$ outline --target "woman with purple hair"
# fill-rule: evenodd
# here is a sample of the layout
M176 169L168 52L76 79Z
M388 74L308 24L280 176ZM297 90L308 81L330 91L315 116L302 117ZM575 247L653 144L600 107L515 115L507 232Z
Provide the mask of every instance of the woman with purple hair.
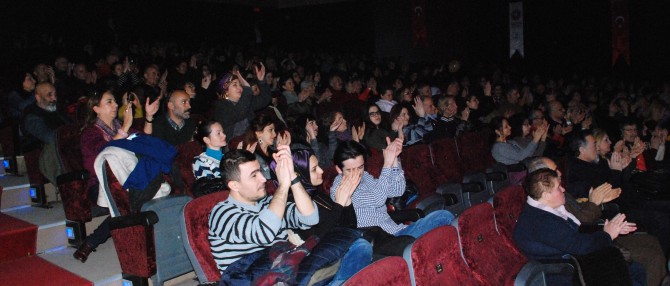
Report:
M302 184L317 206L319 214L319 223L308 230L294 229L289 232L289 240L294 244L299 245L306 239L312 235L318 236L320 240L310 256L306 257L301 264L310 267L301 267L297 277L298 285L308 285L315 271L332 265L341 259L339 268L329 285L339 285L358 271L372 262L372 244L363 238L363 233L356 229L356 217L351 200L351 195L360 182L362 175L362 170L353 170L350 176L345 176L342 183L336 191L336 201L331 200L329 196L321 190L320 186L323 182L323 171L319 166L318 160L312 149L298 149L292 151L294 167Z
M219 98L215 103L214 119L221 124L225 132L228 143L234 138L238 136L243 135L248 128L249 122L255 118L254 111L264 108L271 102L271 94L268 86L264 80L266 72L264 65L261 63L254 67L260 90L260 95L254 96L250 86L238 72L232 73L228 73L219 80L216 86Z

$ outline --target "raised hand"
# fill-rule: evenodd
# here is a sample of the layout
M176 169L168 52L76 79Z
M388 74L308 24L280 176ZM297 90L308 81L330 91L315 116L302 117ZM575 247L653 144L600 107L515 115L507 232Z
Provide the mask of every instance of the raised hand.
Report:
M594 189L593 187L589 192L589 201L597 205L601 205L602 203L606 203L612 200L617 198L621 192L620 188L613 189L611 184L607 183L603 183L603 184Z
M626 166L623 154L620 152L613 152L611 157L608 161L610 169L615 170L621 171Z
M332 132L337 130L344 122L344 118L339 118L335 120L331 124L329 130Z
M159 97L151 103L149 98L146 99L145 106L145 116L148 120L152 121L154 116L157 112L159 110L160 104L162 97L160 94ZM138 100L136 95L135 97L137 101Z
M391 141L389 137L386 137L387 147L383 151L384 162L383 167L386 168L393 167L397 166L397 159L399 155L402 151L403 143L403 137L396 138L395 140Z
M290 132L286 131L284 131L282 135L277 136L276 141L277 139L277 146L284 145L290 145L291 143L291 136Z
M254 67L257 79L262 82L265 78L266 73L266 69L263 63L261 61L259 64L260 67L256 66Z
M414 103L413 107L418 117L423 117L425 116L425 110L421 98L417 96L417 97L414 98Z
M133 120L133 111L132 113L133 107L133 102L128 102L124 111L123 118L123 122L122 129L127 133L131 126L132 126Z

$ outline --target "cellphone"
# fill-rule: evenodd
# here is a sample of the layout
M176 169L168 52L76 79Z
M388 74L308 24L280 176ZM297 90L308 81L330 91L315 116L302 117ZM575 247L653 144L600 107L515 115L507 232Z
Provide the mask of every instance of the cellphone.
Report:
M129 102L133 102L135 100L135 96L137 96L132 92L131 91L128 95L127 100Z

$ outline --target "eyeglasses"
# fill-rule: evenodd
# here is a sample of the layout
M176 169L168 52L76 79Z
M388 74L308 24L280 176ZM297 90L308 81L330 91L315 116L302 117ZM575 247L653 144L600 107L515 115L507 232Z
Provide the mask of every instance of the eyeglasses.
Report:
M374 116L379 116L382 114L378 111L374 112L369 112L369 116L371 117Z

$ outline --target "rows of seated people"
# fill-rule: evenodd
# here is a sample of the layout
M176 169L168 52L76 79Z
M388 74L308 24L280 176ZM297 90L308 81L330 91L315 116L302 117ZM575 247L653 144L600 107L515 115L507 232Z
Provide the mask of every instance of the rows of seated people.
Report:
M504 165L522 164L542 155L552 158L565 175L561 183L566 186L567 202L590 202L597 207L612 201L639 227L660 239L665 256L670 248L670 210L659 187L666 179L670 155L666 155L669 90L639 90L633 105L627 91L603 95L596 92L592 82L520 81L518 86L495 75L471 85L467 75L442 72L420 74L415 70L376 66L368 70L338 69L313 66L313 58L305 57L276 64L275 55L267 55L265 63L225 65L200 61L198 56L143 63L141 73L134 54L123 57L116 50L99 63L94 74L84 62L68 68L67 57L57 57L53 67L42 63L20 75L21 88L8 93L3 118L10 122L11 136L18 139L28 162L31 180L63 183L78 192L60 191L77 203L65 209L68 219L90 221L90 216L105 212L106 199L99 180L105 171L97 163L101 155L120 156L111 147L129 150L142 157L125 170L123 189L129 190L131 212L139 212L145 201L175 193L198 196L230 187L232 177L222 175L226 151L245 150L258 162L258 175L269 195L264 203L271 207L278 193L283 198L290 188L290 203L311 197L321 217L322 203L330 211L344 205L341 220L303 232L283 233L277 238L311 242L310 236L323 237L334 227L373 228L367 232L401 241L383 250L397 253L408 242L439 226L448 225L464 208L449 208L450 203L471 206L494 195L492 180L482 173L495 162ZM426 200L439 198L438 208L424 208L429 215L410 225L390 223L385 199L405 195L407 185L416 185L418 192L403 202L401 208L426 206ZM82 261L112 234L109 218L75 251L74 257ZM384 178L395 183L367 189L384 191L378 197L364 197L360 188L350 186ZM446 183L469 183L477 190L452 196ZM86 169L86 183L76 187L61 176ZM335 277L343 280L365 264L348 268L340 267ZM598 212L576 217L580 222L594 222L604 215ZM650 263L643 263L654 285L665 271L651 271ZM520 184L527 171L506 173L513 184ZM360 232L350 233L351 244L366 248ZM293 228L307 228L310 218L297 216ZM150 170L141 175L131 175L135 164L141 164ZM276 170L291 165L288 183ZM231 264L216 256L221 272ZM348 146L357 156L339 158ZM303 192L296 197L293 185L302 185ZM298 173L298 160L310 168ZM294 254L303 255L315 249L302 249ZM349 158L359 165L344 166ZM484 194L473 200L474 193ZM359 155L368 159L355 161Z

